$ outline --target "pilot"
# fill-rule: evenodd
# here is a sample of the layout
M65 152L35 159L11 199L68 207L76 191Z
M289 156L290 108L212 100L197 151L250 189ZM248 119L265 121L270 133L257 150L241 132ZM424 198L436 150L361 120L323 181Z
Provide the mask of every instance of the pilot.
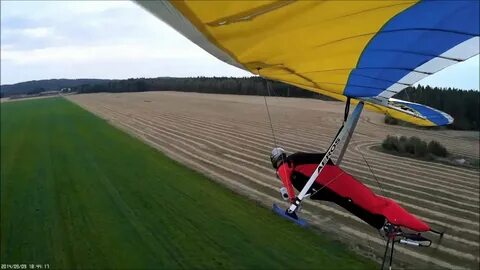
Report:
M376 229L380 229L388 222L393 224L410 228L416 231L426 231L431 230L429 226L408 212L394 201L390 199L376 194L365 185L346 172L329 160L307 193L310 199L317 200L331 201L337 204L361 219ZM283 198L293 203L296 197L295 190L301 191L317 168L325 155L324 153L307 153L299 152L289 155L281 148L273 148L270 158L273 167L276 171L277 177L282 181L284 188L281 189Z

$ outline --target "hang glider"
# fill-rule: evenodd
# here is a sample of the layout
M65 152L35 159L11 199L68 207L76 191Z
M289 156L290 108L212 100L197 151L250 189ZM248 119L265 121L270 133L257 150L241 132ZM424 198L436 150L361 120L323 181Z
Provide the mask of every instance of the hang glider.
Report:
M392 199L377 195L366 186L344 171L340 167L344 153L365 105L361 100L356 106L353 112L349 114L351 98L347 98L344 116L344 121L337 134L325 153L320 155L307 153L299 153L283 158L282 162L274 162L271 156L272 163L277 171L277 175L287 187L288 197L281 191L283 199L294 196L289 207L285 211L274 204L272 210L277 214L293 222L302 227L308 226L308 222L298 217L297 213L303 200L307 199L332 201L350 212L381 232L386 240L386 244L381 269L384 269L387 253L390 248L389 270L392 266L395 243L420 247L430 247L432 241L421 234L425 232L429 232L443 236L444 233L433 229L427 224L407 211ZM339 157L333 163L332 156L337 148L341 148ZM292 188L288 191L288 185L295 186L300 192L296 197ZM404 231L404 229L414 231L414 233ZM293 181L297 182L296 187Z
M346 96L366 102L367 108L388 114L395 118L423 126L449 125L454 120L449 115L424 105L394 100L392 96L420 80L444 68L479 54L479 1L288 1L137 1L142 6L208 52L225 62L263 77L283 82L344 101Z
M289 207L285 211L274 204L273 210L280 215L302 226L308 224L296 215L303 200L315 195L310 190L328 188L337 199L331 199L373 226L383 230L387 241L382 268L390 245L390 269L395 243L428 247L432 242L420 234L427 231L443 235L408 212L392 200L376 195L365 186L349 175L344 176L339 166L362 111L364 107L390 115L395 118L423 126L437 126L450 124L454 121L448 114L427 106L393 98L394 95L422 79L449 66L479 54L480 1L288 1L278 1L138 1L138 3L208 52L225 62L263 77L283 82L338 99L346 101L343 125L317 165L311 164L304 183L298 187L300 192L292 199ZM339 147L340 154L333 165L332 156ZM350 115L350 103L358 103ZM333 170L335 182L329 179ZM405 227L416 233L404 232ZM377 223L376 217L382 217L381 222Z

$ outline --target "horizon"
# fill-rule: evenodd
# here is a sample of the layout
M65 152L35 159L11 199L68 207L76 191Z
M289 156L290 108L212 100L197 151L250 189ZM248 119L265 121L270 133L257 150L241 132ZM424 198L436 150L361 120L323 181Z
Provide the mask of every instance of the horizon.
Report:
M43 81L56 80L100 80L117 81L134 79L144 79L149 80L147 79L170 78L198 78L202 77L209 78L244 78L259 77L257 76L195 76L185 77L163 76L157 77L134 77L122 79L115 79L93 78L55 78L47 79L31 80L10 84L0 84L0 87L5 86L10 86L18 84L33 82ZM480 92L479 89L465 89L456 87L452 87L448 86L447 87L439 86L435 86L419 83L417 83L409 87L414 88L418 86L437 88L441 90L446 90L450 88L453 90L470 91L475 91ZM310 91L305 89L303 90Z

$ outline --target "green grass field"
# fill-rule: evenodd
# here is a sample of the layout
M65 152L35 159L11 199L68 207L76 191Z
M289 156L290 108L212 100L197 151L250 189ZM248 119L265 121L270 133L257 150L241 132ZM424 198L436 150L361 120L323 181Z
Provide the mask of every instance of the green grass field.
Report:
M94 269L117 268L129 269L150 268L186 268L209 269L215 268L286 269L314 268L319 269L373 269L379 267L373 262L357 256L343 246L311 231L302 229L276 216L271 212L207 179L203 176L168 158L156 150L115 128L88 112L61 98L50 98L6 103L1 104L1 233L0 260L2 264L49 264L51 269L69 269L73 268Z

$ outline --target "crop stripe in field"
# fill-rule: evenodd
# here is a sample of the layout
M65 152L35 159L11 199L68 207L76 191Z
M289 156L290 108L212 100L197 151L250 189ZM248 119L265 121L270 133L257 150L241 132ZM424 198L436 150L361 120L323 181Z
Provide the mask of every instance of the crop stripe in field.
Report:
M390 158L391 162L385 162L386 159L382 159L382 161L381 165L383 169L387 169L391 167L393 168L393 164L398 165L398 161L391 159ZM215 125L211 124L208 122L198 122L199 126L196 127L206 127L208 126L212 127L223 126L220 124L216 123ZM459 187L461 187L465 188L465 184L475 184L470 181L466 181L452 180L455 182L460 182L463 184L458 184ZM263 139L264 141L268 136L268 134L259 133L255 133L255 137L259 138L259 137ZM184 123L190 123L197 122L197 121L192 118L188 119L189 118L185 119ZM298 140L298 138L291 138L289 135L291 134L286 134L283 136L278 136L280 137L278 138L283 140L283 137L289 137L293 140L299 141ZM450 184L450 186L452 181L451 177L446 180L440 181L446 184ZM360 156L356 151L350 152L356 156L360 157ZM317 139L314 143L313 139L312 141L313 145L317 145L319 142ZM439 177L442 173L439 173L437 169L435 172ZM244 135L245 136L252 136L252 133ZM237 134L241 136L240 131L236 131ZM330 142L325 142L321 141L326 145ZM459 176L457 173L455 176L457 179ZM422 169L419 169L419 172L422 172L423 166ZM470 180L471 178L472 180L472 176L468 176ZM479 177L473 176L474 179L478 178ZM161 116L163 117L168 119L169 118L165 116ZM179 121L179 119L175 119L175 121ZM233 129L227 128L231 131ZM444 172L448 174L450 173L448 172ZM475 186L476 189L479 186ZM156 117L161 117L159 116L153 116ZM438 181L438 176L437 179L434 179ZM299 144L301 143L296 143ZM375 163L377 162L372 162Z
M227 150L229 149L223 148L223 150ZM218 147L220 146L216 145L214 146ZM148 124L154 123L155 122L152 122ZM208 136L211 138L212 138L212 136ZM258 161L262 161L264 160L260 160ZM206 143L208 143L207 141ZM456 218L455 220L457 220ZM250 157L251 157L251 156L250 155Z
M229 167L220 166L218 162L212 162L211 160L213 156L209 155L210 158L202 160L206 162L213 166L217 167L221 167L222 169L227 170L244 178L246 178L256 183L275 190L275 188L270 185L264 183L244 174L239 172L239 170L231 170L230 167L235 166L240 167L232 162ZM439 249L448 254L453 254L456 256L463 257L467 259L475 260L476 257L471 255L472 254L467 254L453 250L447 248L439 247ZM191 142L181 143L187 148L192 148L189 150L185 150L185 148L181 148L174 145L170 145L178 150L191 155L194 150L196 149L191 146ZM327 206L321 206L320 208L329 212L332 212L339 215L352 218L350 214L336 210ZM308 201L307 202L309 205L318 206ZM139 133L144 131L138 130ZM146 134L143 136L151 136ZM356 219L353 219L359 222L361 222ZM132 127L130 127L130 128L137 129ZM152 137L154 140L156 139ZM191 158L194 156L190 156ZM164 135L167 136L169 135ZM200 155L195 155L198 156Z
M421 177L424 178L431 179L432 181L444 183L448 185L454 185L458 187L469 188L479 190L479 186L476 180L478 176L476 175L467 176L457 175L451 173L447 173L440 170L436 170L430 169L421 164L415 164L415 162L410 163L403 161L397 161L397 165L407 168L416 169ZM362 147L366 149L354 149L354 151L365 153L368 154L364 156L372 163L380 167L385 167L394 169L395 167L389 164L396 162L393 161L390 154L378 155L383 157L377 157L373 156L379 151L371 150L370 147L379 145L376 143L372 143L364 142L362 143L358 143L358 148ZM456 167L451 167L450 170L456 170ZM409 173L407 174L411 175L414 173ZM385 166L386 162L388 165Z
M309 141L318 142L320 137L321 138L325 138L326 139L325 143L328 144L330 139L331 139L331 136L325 136L319 133L310 134L309 130L311 130L311 126L306 130L301 130L297 128L292 133L295 135L301 134L303 139L308 139ZM285 132L285 128L282 128L283 125L279 126L281 127L276 126L275 129L276 131L280 131L279 134L286 133L284 134L289 134L289 132ZM471 173L472 171L467 169L454 167L460 172L462 172ZM267 136L269 131L270 130L265 130L265 133L261 134L264 136ZM451 165L450 167L444 167L448 170L452 169ZM336 131L336 129L332 131L332 137ZM441 167L445 166L449 166L438 163ZM365 135L359 135L366 137L367 139L371 139ZM188 121L191 120L196 119L194 118L189 118ZM424 165L429 165L428 163L424 162L423 161ZM237 121L235 125L238 125ZM450 172L448 171L444 171L448 173ZM340 125L342 123L339 123L339 127ZM183 116L181 117L185 117L187 116ZM356 135L357 137L357 133L355 133Z
M432 136L448 145L453 142L451 145L456 149L465 145L456 145L463 140L462 139L442 133L442 131L438 131L434 133L429 132L425 132L421 130L399 126L380 125L370 121L370 117L368 115L364 115L360 120L361 123L365 123L368 127L361 125L357 128L360 135L367 127L369 131L371 129L384 131L385 129L392 130L392 132L398 132L398 130L402 130L410 134L416 135L419 133L432 137ZM342 118L333 112L321 110L317 115L322 116L322 123L328 122L329 123L333 123L340 127ZM275 121L281 122L288 114L284 112L285 106L282 105L270 104L272 111L279 110L282 117L271 119ZM302 119L295 119L296 128L301 127L309 131L312 130L311 121L302 121ZM239 119L235 118L235 119L223 117L223 115L217 115L217 118L222 119L222 121L229 123L233 120L238 123ZM200 96L196 95L192 98L206 100L212 100L213 95ZM135 98L141 99L142 102L146 95L138 95L132 99L133 95L129 95L130 101L135 101ZM167 96L178 97L178 93L167 93L163 92L162 95ZM267 98L276 101L280 101L284 98L274 97L269 97ZM218 100L226 102L232 101L232 98L223 98ZM303 109L301 108L294 107L287 105L286 108L294 108L298 111ZM257 100L253 103L263 105L263 98L261 101ZM263 125L263 122L256 121L255 124ZM153 106L150 106L150 111L157 108ZM282 126L290 124L291 122L282 123ZM478 157L478 151L476 155L471 154L472 157ZM263 115L264 110L260 110L259 114ZM252 106L251 101L245 104ZM311 109L307 109L306 112L311 113ZM322 101L319 101L319 106L322 106ZM243 121L241 122L251 123L251 121ZM254 97L249 97L249 100L256 98ZM109 102L114 102L115 100L110 99ZM339 108L344 106L340 103ZM135 102L131 102L132 105L135 105ZM449 140L440 140L444 138ZM156 95L156 93L152 93L152 95ZM478 145L474 148L478 149ZM467 149L471 152L471 148ZM190 94L188 97L192 97ZM236 100L239 97L235 97ZM278 114L278 112L273 114Z
M389 157L387 156L381 159L376 158L372 158L368 155L370 163L377 165L385 171L390 171L398 170L398 165L403 165L410 168L416 167L418 172L422 177L431 179L436 182L441 182L447 184L447 186L456 186L465 189L466 187L470 187L478 190L480 186L473 182L472 183L472 179L477 179L477 176L465 176L467 180L459 180L464 177L455 174L455 178L452 179L452 175L450 173L439 171L438 170L434 171L436 177L430 176L427 174L428 172L432 173L433 171L421 165L420 166L416 164L412 167L409 163L395 161L391 156ZM357 157L358 159L363 160L363 156L360 155L360 151L362 154L370 152L373 150L367 149L362 151L357 148L361 145L366 143L363 142L358 144L357 140L354 140L353 147L349 147L347 151L348 155L347 154L346 158L351 160L353 156ZM318 143L313 142L307 146L307 149L311 149L313 144L315 149L319 147ZM279 136L279 140L283 140L283 137L291 137L288 135L284 136ZM404 175L414 175L411 173L407 173ZM378 143L373 143L373 145L378 145ZM439 178L446 179L441 181ZM324 141L323 144L328 145ZM448 177L445 175L451 175ZM302 143L296 143L299 144L304 144Z
M413 184L408 182L402 181L400 181L397 179L385 176L381 174L384 171L380 171L382 172L376 176L382 176L383 178L387 178L395 182L405 184L409 186L413 186L426 189L431 189L436 191L440 191L436 188L428 188L428 186L422 185ZM472 195L476 195L477 194L464 189L446 188L448 190L441 190L441 191L454 196L459 196L458 192L461 192ZM208 132L212 132L212 128L210 126L209 128L205 127L195 126L196 131L203 129L207 131ZM436 185L429 182L423 181L416 179L418 183L419 182L423 182L427 184ZM473 198L470 196L468 197L463 197L464 199L477 201ZM185 129L189 124L184 123L186 124L182 125L179 129L181 128ZM345 163L348 163L356 167L356 163L351 163L348 161ZM212 133L207 136L212 137L215 135L215 134ZM253 138L250 138L250 142L253 143ZM449 190L454 190L457 192L452 192L448 191ZM172 124L169 122L163 122L166 124ZM445 189L445 186L441 186L439 187L444 187L444 189ZM157 117L153 117L157 119L159 118ZM238 134L236 137L240 137ZM397 176L398 174L393 173ZM418 190L416 189L410 189L413 190ZM178 127L180 126L175 126ZM261 147L263 146L258 146Z
M324 142L329 145L329 141L331 138L331 136L325 136L321 134L317 133L311 133L311 126L310 126L305 130L301 130L297 128L291 130L294 130L293 134L298 135L296 134L301 134L303 138L307 139L311 141L318 142L319 138L325 138L327 141ZM282 124L281 126L276 125L275 128L276 131L280 131L279 134L285 133L288 134L290 130L290 129L286 129L282 127L286 126ZM460 173L462 172L471 173L471 170L460 168L455 167ZM365 135L355 133L356 136L362 137L362 136L368 139L370 139L371 138ZM269 130L267 129L266 128L265 132L264 136L268 135ZM338 129L332 129L332 137L337 130ZM262 128L265 128L265 124L264 123L260 123L261 126L263 124ZM450 167L444 167L448 170L452 169L451 165ZM444 165L439 163L440 167L447 166L449 165ZM258 125L250 125L253 126L258 128ZM424 165L429 165L429 164L424 162ZM341 125L340 121L339 123L339 127ZM190 118L191 121L194 118ZM238 122L236 122L236 125L238 125ZM325 127L321 128L325 129ZM445 172L449 173L448 171ZM395 161L398 162L398 160Z
M465 177L470 180L465 183L471 183L472 176L477 179L478 173L476 171L458 167L455 167L439 163L435 163L436 166L433 171L431 170L432 166L427 162L419 160L414 160L410 158L404 157L400 157L404 159L400 164L405 164L411 166L419 167L430 172L439 173L438 167L445 169L440 172L451 175L451 170L455 169L456 173L452 175L456 177ZM328 137L326 141L322 141L320 136L314 136L313 138L308 136L304 136L303 132L299 132L302 134L302 141L308 142L312 142L314 145L319 143L328 145L330 142ZM399 164L399 159L398 161L397 156L393 157L389 154L381 153L386 158L382 158L382 165ZM285 136L298 141L298 138L294 137L290 134L286 133ZM357 152L361 150L356 149L352 152L359 156ZM373 142L373 145L378 145L378 142ZM365 149L370 152L370 149ZM375 154L379 151L374 151ZM355 133L356 138L357 137L357 133ZM347 149L351 151L351 148ZM365 154L365 151L361 152ZM384 162L386 161L392 161L390 162Z
M299 130L299 128L298 127L290 129L286 128L285 127L292 123L288 123L290 122L283 123L281 122L282 118L278 119L271 119L275 121L275 129L279 131L288 133L291 129L295 131L295 133L300 133L313 136L315 139L319 137L319 133L313 133L311 123L307 123L304 130ZM259 127L264 128L265 124L261 122L241 122L244 124L248 124L250 126L258 128ZM327 129L331 130L332 135L332 137L337 130L337 129L322 126L322 129ZM361 137L370 138L366 135L364 135L359 132L355 135ZM335 123L339 126L341 125L341 121L339 120L337 121L330 121ZM231 122L232 119L228 119L224 122ZM361 119L360 120L361 122L365 122ZM238 125L238 123L236 120L236 124Z
M465 182L470 184L472 180L477 180L477 176L479 175L479 172L472 169L466 169L456 166L448 165L440 163L434 163L434 164L444 168L449 171L443 171L440 173L454 177L460 177L468 180ZM399 159L402 159L402 163L409 165L411 164L413 165L420 166L425 170L434 173L438 173L438 169L437 169L431 164L427 164L427 161L420 160L414 159L408 157L398 156ZM390 160L394 159L391 154L389 154L378 151L371 150L370 147L378 145L377 143L373 142L363 142L357 147L356 151L362 151L362 153L368 152L369 153L374 153L384 157ZM384 159L377 157L372 157L375 159ZM456 173L451 173L453 169ZM361 146L365 149L360 149Z
M450 184L455 183L460 187L471 186L472 188L479 189L478 183L473 182L472 179L477 179L477 175L473 174L463 175L460 171L459 174L455 174L453 180L452 177L454 175L449 172L444 171L440 170L432 170L428 167L423 164L418 163L418 164L410 159L411 163L404 161L400 161L396 160L392 155L388 154L381 158L368 156L369 160L373 163L381 167L386 171L389 169L393 170L399 166L403 166L411 168L417 168L417 170L422 176L439 182L450 183ZM361 155L360 153L364 154L367 153L375 153L379 152L368 148L360 150L359 147L366 144L377 146L379 144L376 142L358 142L358 140L354 140L352 147L349 147L347 151L348 154L362 160L366 155ZM434 178L428 175L428 173L433 173L438 177ZM458 168L456 167L450 167L450 170ZM439 177L445 180L438 180ZM406 173L411 175L413 173ZM440 165L440 163L435 163Z
M459 177L459 176L467 180L467 183L471 183L472 178L476 180L478 179L474 177L479 176L479 172L473 169L469 169L456 166L448 165L441 163L434 163L426 161L400 156L392 156L391 154L385 153L378 151L370 150L370 147L374 146L379 144L373 142L362 142L356 150L357 151L367 151L372 154L377 154L390 160L400 159L402 163L409 165L417 166L421 166L425 170L434 173L438 173L438 167L445 170L440 173L445 174L452 176ZM364 149L359 149L360 145L366 148ZM373 158L382 159L384 158L374 157ZM451 173L453 169L456 173Z
M474 158L478 158L478 154L476 155L472 154L466 150L463 146L461 150L456 150L459 146L459 145L462 141L461 139L446 135L442 134L441 132L437 132L434 137L440 137L444 140L440 139L441 143L445 145L448 149L452 149L453 147L453 153L458 153L468 157ZM391 127L387 127L394 130L391 132L398 132L398 130L403 130L411 134L419 133L423 134L427 136L432 136L432 134L429 134L422 131L418 129L416 129L412 131L411 128L408 128L396 125L397 126ZM374 126L370 128L374 128L377 130L384 130L386 126L381 126L369 120L365 122ZM479 146L477 144L476 148L477 150Z
M440 168L444 169L446 170L442 172L449 173L454 168L459 172L459 174L466 173L467 178L468 177L472 177L471 172L475 172L470 169L463 168L459 167L454 167L439 163L435 163L438 164ZM326 138L328 141L331 137L320 136L319 134L314 134L312 135L307 132L303 130L296 130L296 132L294 133L302 134L302 138L303 138L311 142L318 142L320 138ZM417 160L413 160L408 158L405 158L407 162L414 164L412 165L417 165ZM428 162L423 161L419 160L419 162L423 165L427 167L432 168ZM362 137L358 135L366 136L356 131L355 136L358 137ZM388 157L389 159L393 159L393 161L398 163L398 159L396 161L394 157ZM439 168L435 168L435 172L437 172ZM366 137L367 140L370 140L370 137ZM328 144L330 142L329 141L324 142ZM378 145L378 142L374 144ZM458 176L458 174L455 174L455 176ZM285 134L289 134L288 132ZM278 129L281 130L281 128Z
M181 136L176 135L171 132L167 131L163 131L167 133L168 133L169 136L175 136L180 140L187 140L189 144L193 144L196 143L196 142L183 138L187 135L183 134L182 133L183 137ZM431 220L438 224L446 226L445 225L445 223L437 221L424 217L422 218L425 220ZM251 170L251 169L244 167L242 168L253 173L257 173L256 172ZM212 159L218 159L214 156L209 155L211 157L209 158ZM232 163L229 165L233 166L237 166L239 165L235 164ZM151 127L154 129L158 130L158 128ZM263 175L264 178L265 176L268 178L269 178L269 176ZM451 225L447 225L447 227L452 227ZM208 155L207 153L204 153L204 155ZM199 139L198 137L197 139ZM453 227L455 227L454 225Z
M437 185L436 184L437 187L450 189L469 194L474 195L479 194L474 192L466 190L465 186L458 185L458 186L462 188L456 189L452 187L457 185L439 180L437 181L445 183L445 186ZM198 126L191 126L196 128L199 130L203 129L207 129L208 132L210 132L214 129L215 129L212 125L207 128L207 124L206 123ZM418 180L418 177L416 177L417 182L423 182L423 183L435 185L434 183L426 181ZM247 136L249 139L249 141L258 141L253 138L253 136ZM246 135L239 134L235 134L236 137L242 137ZM386 172L384 164L382 164L382 172ZM189 121L189 122L183 124L187 126L189 125L193 125L190 123L193 121ZM392 173L396 175L403 176L405 175L403 175L396 174L392 172L390 172ZM348 161L352 160L349 158L344 159ZM279 137L279 141L283 141L283 139ZM173 119L172 122L179 122L178 120L174 121ZM234 134L233 132L229 132L227 133ZM153 117L158 119L160 118L158 117ZM296 145L301 145L297 143ZM265 141L262 142L265 144ZM352 164L356 164L354 163L349 163ZM309 150L312 148L308 149Z
M469 191L464 187L466 186L457 185L462 188L456 189L452 189L461 192L462 192L473 195L477 195L477 193L470 191ZM413 178L418 182L421 182L432 185L436 185L434 183L426 181L419 180L418 177ZM446 182L443 182L447 185L445 187L447 187L451 188L451 186L455 186L457 184L454 184L452 185ZM382 171L386 172L389 171L384 169L386 169L385 166L382 166ZM346 158L347 162L352 160L350 158ZM401 175L391 172L392 173L399 176L403 176L405 175ZM302 148L302 150L309 150L311 149ZM283 141L283 138L279 138L279 141ZM349 164L353 164L357 165L355 163L351 163ZM443 188L444 186L439 186ZM297 142L296 145L299 145ZM290 141L287 142L290 143ZM293 143L292 144L293 146Z
M295 133L302 134L302 137L311 141L318 143L320 137L321 138L325 137L326 140L332 139L330 137L319 134L312 135L313 137L306 136L304 135L308 133L303 130L299 130L297 128ZM455 167L460 174L463 170L463 172L469 173L473 172L471 170L460 168ZM180 116L178 117L183 117L188 121L195 120L195 118L189 118L185 116ZM268 136L268 130L266 130L265 133L261 133L262 137ZM281 131L284 129L276 127L275 129L278 131ZM450 170L453 168L451 167L444 167L448 170ZM329 143L329 141L325 141L325 145ZM438 172L438 168L436 168L435 172ZM439 163L438 165L442 166L444 165ZM467 177L472 177L472 175L468 175ZM449 173L449 171L445 171L445 173ZM430 165L427 163L423 164L426 165ZM458 177L458 174L455 174L456 177ZM201 124L205 124L207 123L203 123ZM288 134L288 132L285 133ZM261 134L260 133L256 133L259 134ZM398 162L398 161L399 160L395 161ZM280 132L278 133L281 134Z

